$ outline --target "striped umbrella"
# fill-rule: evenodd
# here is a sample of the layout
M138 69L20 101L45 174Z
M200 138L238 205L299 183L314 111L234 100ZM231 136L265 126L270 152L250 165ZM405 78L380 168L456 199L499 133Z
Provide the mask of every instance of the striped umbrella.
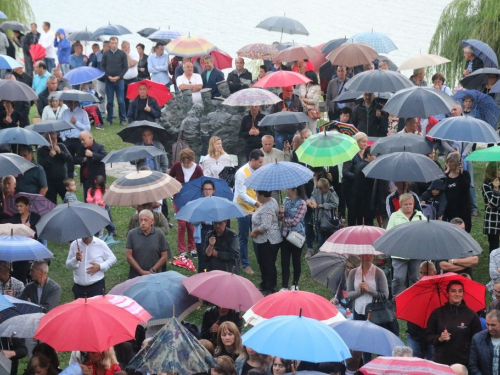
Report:
M53 258L53 253L46 248L43 244L33 239L27 237L10 235L11 236L0 236L0 259L9 262L28 260L33 260Z
M178 56L186 57L190 57L203 56L209 53L213 47L212 43L203 38L196 36L180 36L174 40L169 43L166 47L166 51L170 54Z
M158 42L158 41L163 42L167 41L169 42L183 35L179 32L179 31L167 29L168 30L160 30L156 31L148 36L147 38L153 41Z
M253 44L249 44L241 48L237 53L239 57L244 57L256 60L260 59L265 60L272 60L279 52L274 46L262 43L255 43Z
M394 50L398 49L394 43L386 34L378 32L373 32L373 30L370 32L364 32L356 34L347 40L347 42L358 42L365 43L373 47L374 50L380 53L388 53Z

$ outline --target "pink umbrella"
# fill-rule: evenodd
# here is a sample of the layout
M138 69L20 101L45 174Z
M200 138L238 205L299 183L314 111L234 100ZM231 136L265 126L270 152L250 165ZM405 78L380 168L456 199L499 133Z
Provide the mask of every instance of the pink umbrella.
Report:
M400 374L425 375L435 375L456 374L449 366L436 363L428 360L412 357L387 357L379 356L359 369L359 371L366 375Z
M294 46L283 50L279 54L274 57L273 62L280 62L285 61L290 62L294 61L307 59L312 63L315 68L315 70L319 70L319 68L326 60L326 56L320 52L316 48L306 45L301 45L299 46Z
M342 254L350 254L357 255L368 254L379 255L383 254L374 249L373 243L387 231L384 229L379 227L362 225L360 226L351 226L339 230L329 237L319 250L321 251Z
M250 280L232 273L215 270L210 272L200 273L182 280L183 285L185 286L189 294L210 302L220 307L225 308L239 310L247 310L257 302L263 298L262 294Z
M128 297L120 295L116 295L106 294L108 295L98 296L93 297L90 299L96 299L103 298L105 299L114 305L122 308L126 310L139 319L145 324L149 320L153 317L140 305L132 299Z
M290 86L307 83L311 81L310 79L301 74L293 72L280 70L276 72L270 73L253 85L253 87L265 88L274 87L283 87Z
M228 53L222 50L215 46L214 46L209 54L213 58L214 64L215 67L221 70L224 69L231 68L233 59ZM198 57L195 57L191 60L195 61Z
M19 197L24 196L29 199L30 205L30 211L42 216L49 212L57 206L55 204L42 195L38 194L18 193L13 196L8 198L5 203L5 212L11 215L18 213L17 209L15 206L15 199Z

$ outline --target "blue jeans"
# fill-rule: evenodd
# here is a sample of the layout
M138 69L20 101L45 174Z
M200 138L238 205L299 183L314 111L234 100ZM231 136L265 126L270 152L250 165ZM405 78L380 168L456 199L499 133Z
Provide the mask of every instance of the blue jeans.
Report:
M119 118L121 122L126 121L125 102L125 83L123 79L118 80L120 81L115 82L111 82L107 80L105 84L105 88L107 100L107 121L112 123L113 117L114 98L115 92L117 98L119 109Z
M251 226L251 215L246 215L248 216L238 218L239 238L240 252L240 256L243 268L250 267L248 252L248 244L249 234Z
M55 59L53 58L47 58L47 57L42 60L46 63L47 67L47 71L51 74L52 74L52 70L55 66Z
M428 345L428 347L424 354L421 350L420 344L417 340L412 339L410 335L407 335L407 346L411 347L413 351L413 356L416 357L429 360L432 360L434 353L434 349L433 345Z
M105 227L108 232L108 234L116 234L116 228L114 224L110 208L108 205L105 205L105 209L108 213L111 223Z
M282 133L276 132L275 135L275 147L280 150L283 150L284 146L284 142L287 141L291 144L292 141L295 134Z
M63 74L63 75L67 73L70 69L70 65L67 63L60 63L60 68Z

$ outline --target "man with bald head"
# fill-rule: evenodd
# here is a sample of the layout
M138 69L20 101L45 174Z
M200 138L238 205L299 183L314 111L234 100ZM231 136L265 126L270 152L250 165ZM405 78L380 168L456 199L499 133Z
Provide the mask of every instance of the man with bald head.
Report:
M263 165L269 164L278 161L290 161L291 157L290 144L288 143L285 147L283 151L277 149L273 147L274 145L274 137L270 135L264 135L262 138L262 146L261 150L262 150L264 154L264 158Z
M88 131L82 131L79 136L81 146L74 160L75 164L81 164L80 175L80 180L83 185L83 195L86 202L87 191L91 187L94 180L96 180L97 176L103 176L106 180L106 175L105 164L101 161L107 154L104 148L104 146L94 141L92 134Z
M242 89L249 87L249 84L241 81L242 79L246 80L250 82L252 81L252 74L248 70L244 68L244 59L241 57L237 57L235 63L236 69L232 71L232 72L228 74L227 80L231 94Z

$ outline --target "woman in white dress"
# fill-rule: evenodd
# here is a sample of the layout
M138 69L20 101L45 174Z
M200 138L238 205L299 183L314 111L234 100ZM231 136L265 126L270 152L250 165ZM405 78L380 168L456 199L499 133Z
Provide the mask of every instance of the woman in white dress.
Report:
M228 166L232 166L231 160L228 154L224 150L222 146L222 142L221 138L216 136L212 136L209 141L208 154L204 159L201 165L205 176L210 177L218 178L220 173L224 167Z
M45 107L42 113L42 121L47 120L58 120L61 118L62 114L68 107L61 101L57 99L51 98L49 100L49 104Z

